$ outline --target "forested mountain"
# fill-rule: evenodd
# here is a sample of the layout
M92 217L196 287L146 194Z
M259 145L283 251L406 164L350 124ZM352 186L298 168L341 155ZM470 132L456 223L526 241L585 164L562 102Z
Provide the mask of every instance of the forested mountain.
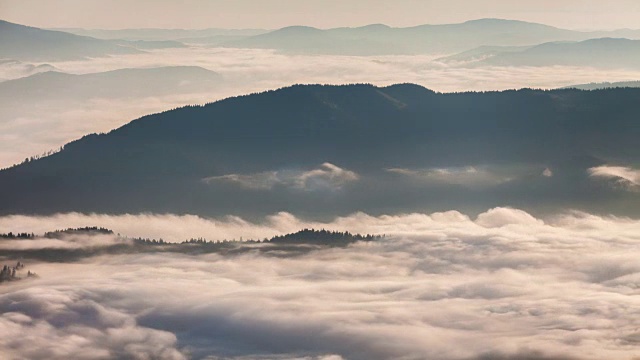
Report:
M312 216L331 216L358 211L375 213L457 209L471 212L493 206L515 206L536 212L573 208L622 214L640 213L638 193L590 175L589 169L602 165L637 166L640 162L640 125L640 89L517 91L439 94L417 85L404 84L381 88L369 85L332 86L304 85L224 100L204 106L190 106L141 118L107 134L92 134L66 145L62 152L0 172L0 196L3 200L2 213L52 213L64 211L103 212L159 212L254 216L286 211Z

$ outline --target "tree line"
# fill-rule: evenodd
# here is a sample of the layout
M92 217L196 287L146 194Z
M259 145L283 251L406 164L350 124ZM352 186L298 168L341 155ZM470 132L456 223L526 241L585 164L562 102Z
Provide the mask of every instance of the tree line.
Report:
M241 237L239 241L235 240L208 240L204 238L192 238L179 243L179 245L187 245L191 244L200 245L216 245L236 243L243 243L247 244L256 243L293 244L299 243L325 245L346 244L359 241L372 241L381 239L385 235L376 235L368 234L364 235L358 234L353 234L347 231L343 232L335 231L308 229L304 229L297 232L260 239L249 239L245 240ZM175 244L166 242L162 239L157 240L153 239L133 238L134 243L140 245L160 245Z
M2 233L0 234L0 238L9 239L30 239L35 238L35 234L33 233L25 233L27 232L13 234L15 233L12 232L8 232L10 233Z
M44 237L58 239L65 236L70 235L111 235L115 233L111 230L106 228L94 226L92 227L68 228L69 229L51 231L44 234Z
M10 281L14 281L22 279L22 278L18 276L18 271L24 268L25 266L24 264L18 261L15 266L4 265L0 271L0 283ZM27 278L32 277L37 277L36 273L29 271L27 273Z

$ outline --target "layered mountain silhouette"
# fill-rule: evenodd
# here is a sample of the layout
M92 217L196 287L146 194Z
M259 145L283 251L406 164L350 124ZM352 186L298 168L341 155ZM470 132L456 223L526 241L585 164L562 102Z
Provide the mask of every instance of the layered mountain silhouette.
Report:
M15 60L7 59L0 59L0 82L13 79L29 76L38 73L51 71L55 71L58 69L54 66L49 64L40 64L36 65Z
M145 50L184 47L184 43L239 48L273 49L287 53L304 54L373 55L455 54L482 47L524 47L553 42L570 41L574 42L600 38L617 38L640 39L640 31L628 30L585 32L562 29L550 26L522 21L494 19L480 19L457 24L433 25L423 25L405 28L395 28L380 24L351 28L320 29L303 26L293 26L271 31L255 29L235 30L213 29L194 30L176 29L141 29L107 30L61 29L68 32L45 30L0 21L0 26L3 36L0 40L0 57L18 60L49 61L101 56L112 54L135 53ZM490 54L509 52L502 49L492 48ZM556 49L542 48L547 51L560 51ZM499 56L491 57L500 62ZM537 54L524 54L530 57ZM554 45L544 44L548 48Z
M21 161L27 155L31 156L48 151L64 143L93 131L106 131L126 123L128 117L139 116L189 102L201 102L219 93L226 83L222 76L215 72L196 66L175 66L171 67L120 69L98 73L72 74L55 71L45 72L26 77L0 82L0 110L3 128L0 146L1 162L0 168Z
M571 88L585 90L595 90L613 88L640 88L640 81L625 81L623 82L607 82L595 83L572 85L564 88Z
M175 66L171 67L120 69L106 72L83 74L79 75L53 71L39 73L26 77L7 81L0 83L0 103L7 107L14 105L19 107L50 101L71 100L80 101L92 98L113 98L148 97L187 93L199 93L213 90L222 84L222 76L212 71L197 66Z
M349 55L386 55L409 54L453 54L483 46L530 46L553 41L578 41L595 38L610 37L627 37L640 40L640 32L631 30L606 32L583 32L561 29L545 25L520 21L495 19L479 19L458 24L436 25L424 25L407 28L394 28L379 24L356 28L339 28L324 30L301 26L288 27L271 32L221 44L228 47L276 49L288 53L332 54Z
M590 176L589 168L607 164L630 166L640 165L639 89L617 89L586 91L572 89L547 91L529 90L477 93L440 94L416 85L405 84L381 88L369 85L334 86L302 85L220 101L204 106L190 106L141 118L106 134L92 134L66 145L63 151L0 172L1 213L44 214L71 211L119 213L126 212L148 212L259 216L283 210L314 217L331 216L358 211L381 213L457 209L472 212L495 206L513 206L537 212L556 211L572 208L620 214L640 213L638 192Z
M141 50L167 49L178 48L185 48L188 46L183 43L178 41L172 40L111 40L110 42L117 45L131 47Z
M601 68L617 68L640 69L640 40L634 40L614 38L601 38L575 42L551 42L529 47L492 47L486 46L441 59L445 61L460 62L475 66L480 65L515 66L553 66L557 65L570 66L587 66Z
M59 28L54 30L72 33L78 35L110 40L149 41L159 41L172 40L182 42L191 42L184 40L189 39L193 40L210 38L215 37L227 37L235 39L258 35L269 32L269 30L257 29L219 29L215 28L203 29L162 29L154 28L132 29L109 30L101 29Z
M55 61L123 54L133 54L141 52L132 46L123 46L109 41L57 31L53 31L20 25L0 20L0 58L10 59L22 61Z

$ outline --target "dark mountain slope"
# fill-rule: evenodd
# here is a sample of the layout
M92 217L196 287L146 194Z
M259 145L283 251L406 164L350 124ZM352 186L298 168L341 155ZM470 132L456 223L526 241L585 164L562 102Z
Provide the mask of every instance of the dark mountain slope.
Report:
M615 89L598 91L562 90L546 91L528 90L480 93L438 94L416 85L399 85L383 88L368 85L336 86L299 86L225 100L201 107L188 107L143 117L107 134L87 136L69 144L58 154L0 172L1 213L49 213L63 211L125 212L151 211L219 215L223 214L258 215L284 210L311 215L332 215L361 210L373 213L422 209L482 209L488 206L509 205L534 209L556 209L570 207L625 213L637 208L638 195L612 190L588 177L587 168L611 162L630 165L640 164L640 150L636 145L640 135L640 89ZM322 163L331 163L350 173L318 168ZM553 168L553 177L541 177L543 169Z

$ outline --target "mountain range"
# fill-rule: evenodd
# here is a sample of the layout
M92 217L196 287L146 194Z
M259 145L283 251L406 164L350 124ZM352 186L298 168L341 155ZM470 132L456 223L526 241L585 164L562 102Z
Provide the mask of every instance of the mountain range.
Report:
M140 51L133 47L119 45L113 42L57 31L53 31L20 25L0 20L0 58L23 61L53 61L77 59L110 55L131 54L140 53Z
M351 28L320 29L303 26L292 26L272 31L251 29L241 30L206 29L202 30L160 29L92 30L74 29L63 29L70 32L44 30L0 21L0 26L3 36L0 40L0 57L15 60L52 61L121 54L139 53L146 50L185 47L191 44L217 47L271 49L294 54L369 55L449 55L471 51L459 56L475 59L479 56L490 64L508 65L529 64L555 64L553 60L563 62L558 56L563 50L569 53L565 62L578 63L582 62L589 63L583 56L593 53L599 63L608 50L620 52L619 48L637 48L637 44L629 40L640 39L640 31L628 30L582 32L522 21L494 19L480 19L457 24L433 25L423 25L405 28L395 28L380 24ZM627 63L636 63L635 53Z
M253 36L269 32L271 30L257 29L218 29L214 28L206 29L156 29L152 28L140 29L125 29L115 30L93 29L69 28L57 28L51 30L67 32L78 35L91 37L108 40L150 41L161 41L170 40L183 42L184 39L200 39L214 37L246 37Z
M596 90L612 88L640 88L640 81L626 81L624 82L607 82L595 83L572 85L564 88L571 88L585 90Z
M380 24L371 25L355 28L338 28L325 30L302 26L294 26L221 44L227 47L276 49L288 53L332 54L345 55L404 55L427 54L453 54L473 49L482 46L532 46L547 42L566 41L579 41L596 38L609 37L624 37L632 39L640 39L640 31L629 30L590 32L584 32L562 29L545 25L520 21L496 19L480 19L457 24L435 25L424 25L406 28L395 28Z
M481 47L455 55L440 59L441 61L457 63L474 66L567 66L586 66L600 68L615 68L640 69L640 40L633 40L618 38L600 38L586 40L578 42L551 42L529 47L524 46L514 47L486 46Z
M15 60L5 59L0 59L0 82L13 79L24 77L43 72L53 71L57 71L57 68L47 63L35 65L30 63L26 63Z
M0 196L3 200L2 214L46 214L71 211L110 213L154 212L199 214L206 216L235 214L250 217L285 211L312 217L333 216L360 210L373 214L427 210L481 211L492 206L514 206L535 212L558 211L568 208L617 214L640 214L639 194L615 180L594 178L589 169L606 165L637 166L640 162L640 151L637 147L640 89L614 89L586 91L572 89L545 91L524 89L517 91L441 94L416 85L404 84L381 88L370 85L329 86L303 85L223 100L203 106L190 106L138 119L106 134L91 134L64 146L62 152L0 171Z
M30 76L12 80L0 82L0 103L7 108L13 105L20 107L51 101L72 100L81 101L93 98L114 98L147 97L211 91L221 85L223 80L219 74L201 67L193 66L172 66L174 67L136 68L121 69L97 73L81 74L71 74L55 71L42 72Z

